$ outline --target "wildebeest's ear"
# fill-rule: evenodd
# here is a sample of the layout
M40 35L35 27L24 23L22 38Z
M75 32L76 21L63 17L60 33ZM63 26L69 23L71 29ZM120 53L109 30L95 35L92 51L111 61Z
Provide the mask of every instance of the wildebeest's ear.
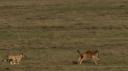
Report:
M24 53L21 53L21 55L24 55Z

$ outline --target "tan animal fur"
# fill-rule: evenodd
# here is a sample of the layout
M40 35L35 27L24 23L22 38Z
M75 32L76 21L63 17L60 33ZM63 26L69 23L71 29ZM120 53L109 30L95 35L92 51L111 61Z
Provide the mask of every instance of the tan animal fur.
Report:
M13 55L15 54L11 55L8 55L6 61L8 61L11 65L18 64L20 63L24 56L22 52L21 54L17 54Z
M98 50L93 51L91 50L86 51L82 53L78 50L77 51L79 55L79 57L78 61L80 65L83 61L92 60L95 64L99 64L98 63L100 59L98 56L99 56L98 51Z

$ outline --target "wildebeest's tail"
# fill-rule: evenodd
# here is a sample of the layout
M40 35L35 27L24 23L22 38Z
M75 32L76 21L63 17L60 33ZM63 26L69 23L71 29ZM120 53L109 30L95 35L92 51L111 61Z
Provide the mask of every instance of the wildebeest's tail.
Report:
M81 53L80 50L77 50L77 52L80 56Z
M99 56L99 52L100 51L96 50L93 52L98 56Z

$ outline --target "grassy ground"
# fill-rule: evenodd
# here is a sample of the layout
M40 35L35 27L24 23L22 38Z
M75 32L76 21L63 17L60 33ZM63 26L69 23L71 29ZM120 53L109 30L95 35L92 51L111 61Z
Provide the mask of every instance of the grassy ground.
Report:
M26 0L0 0L0 57L1 61L8 53L11 53L24 52L27 56L20 65L16 65L12 66L7 63L0 61L1 65L0 66L0 70L3 71L45 71L86 71L84 70L91 71L127 71L128 69L128 52L128 23L128 5L127 7L128 1L124 0L108 0L104 1L100 0L62 0L64 1L58 0ZM84 63L81 65L72 64L72 61L76 61L78 59L78 55L76 52L77 49L80 49L82 51L90 49L98 49L100 52L100 56L102 60L102 63L98 65L94 65L94 64L90 62Z

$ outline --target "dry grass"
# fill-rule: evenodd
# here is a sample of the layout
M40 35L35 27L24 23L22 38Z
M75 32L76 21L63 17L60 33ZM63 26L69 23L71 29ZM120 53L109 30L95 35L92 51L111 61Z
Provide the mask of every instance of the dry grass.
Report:
M0 68L1 71L33 71L37 70L46 71L58 71L56 70L65 71L81 71L85 70L90 71L96 70L94 71L127 71L128 69L127 64L128 66L128 56L127 58L128 52L128 43L127 45L128 37L128 23L128 12L127 7L128 1L124 0L105 0L107 1L99 0L62 0L26 0L10 0L0 0L0 53L1 57L0 59L4 58L7 53L23 52L29 57L25 59L22 64L15 66L11 66L7 63L0 62L1 63ZM71 63L76 61L77 59L77 55L76 50L79 49L83 50L94 49L98 49L100 52L101 57L103 61L103 63L97 66L90 62L81 65L73 64Z

